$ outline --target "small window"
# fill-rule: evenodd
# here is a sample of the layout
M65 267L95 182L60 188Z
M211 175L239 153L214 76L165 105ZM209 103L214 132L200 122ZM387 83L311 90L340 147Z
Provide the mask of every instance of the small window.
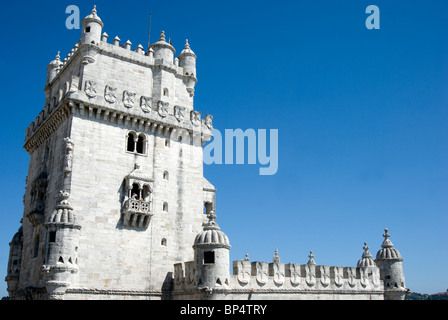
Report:
M137 143L137 145L136 150L137 148L137 153L142 154L146 153L145 152L144 147L145 143L145 139L144 135L139 135Z
M163 176L164 181L165 180L169 180L169 173L166 171L164 171Z
M38 256L39 251L39 247L40 241L39 236L38 234L35 238L34 247L33 258L39 257Z
M163 205L163 210L164 212L168 212L168 204L166 201Z
M164 88L163 91L163 96L164 96L168 97L169 95L169 90L166 88Z
M90 33L91 29L91 27L86 27L86 31L84 32L89 33Z
M50 231L49 234L49 243L55 243L56 241L56 231Z
M214 251L205 251L204 254L204 264L214 264L215 262L215 258Z
M167 246L167 241L164 237L161 241L161 245L163 246Z
M127 142L127 151L130 152L134 152L135 150L135 137L134 133L130 132L128 135Z

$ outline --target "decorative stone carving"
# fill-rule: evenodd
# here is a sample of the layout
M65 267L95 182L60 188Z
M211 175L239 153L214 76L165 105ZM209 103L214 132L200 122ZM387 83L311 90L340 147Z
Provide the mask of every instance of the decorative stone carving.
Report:
M189 262L185 262L185 279L187 284L189 284L193 282L195 278L195 272L194 265L194 261L187 261Z
M185 117L186 109L185 107L177 106L175 106L174 109L174 115L179 122L183 121Z
M64 141L66 145L66 153L64 161L64 172L67 173L72 171L73 151L74 146L73 141L69 138L65 138Z
M168 115L168 111L169 103L160 101L158 103L158 111L159 115L163 118L167 116Z
M85 92L88 97L93 98L97 96L97 84L96 82L91 80L87 80L85 83Z
M343 268L341 267L334 267L334 280L336 285L338 286L342 286L343 282Z
M320 266L320 276L321 284L324 286L328 286L330 283L330 267L328 266Z
M289 276L292 285L298 285L300 284L302 279L301 276L301 269L299 264L294 264L290 263L287 267L287 272L288 270L287 276Z
M193 110L192 110L190 114L191 121L194 126L199 126L201 123L201 113L197 111Z
M368 268L360 268L360 281L362 286L365 287L369 284L369 272Z
M256 279L259 284L265 284L268 280L268 263L266 262L255 262L256 274Z
M356 268L352 267L348 267L347 270L348 284L352 287L356 285Z
M238 281L242 284L246 284L249 283L251 276L251 268L250 261L246 260L239 260L241 261L237 261L237 270L238 268L237 277Z
M132 108L134 106L135 102L136 94L128 91L124 91L123 94L123 102L124 106L128 108Z
M284 264L279 262L274 262L273 265L273 277L274 283L278 285L282 285L284 282L285 277Z
M150 97L142 96L140 105L143 112L148 113L151 111L152 105L152 98Z
M205 123L207 127L211 130L213 129L213 123L212 125L213 116L208 114L206 115L205 116Z
M107 102L111 103L115 103L117 98L116 93L117 95L117 88L114 88L108 85L106 85L105 89L105 93L104 97Z

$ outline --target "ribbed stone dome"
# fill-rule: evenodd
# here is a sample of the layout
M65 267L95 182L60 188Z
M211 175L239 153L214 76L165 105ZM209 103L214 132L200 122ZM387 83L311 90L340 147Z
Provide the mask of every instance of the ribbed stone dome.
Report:
M204 247L225 248L230 249L231 247L228 238L224 232L220 231L220 229L216 222L215 223L216 216L213 211L208 215L209 221L203 225L203 231L197 234L194 243L194 247Z
M367 245L367 243L364 243L364 248L363 246L364 252L362 256L362 259L359 260L357 266L359 268L372 267L376 266L371 254L368 250L369 248Z
M77 228L78 226L77 220L72 208L69 203L68 199L70 195L67 191L61 191L59 195L60 200L55 209L49 217L46 224L57 224L72 225Z
M377 260L392 259L398 260L402 260L402 258L398 250L394 248L392 243L389 239L390 235L388 233L388 229L385 229L385 234L383 235L385 239L382 244L382 249L378 251L376 258Z
M96 5L94 5L94 7L91 13L92 14L90 14L84 18L83 22L85 22L94 21L98 23L103 27L103 23L99 16L97 14Z

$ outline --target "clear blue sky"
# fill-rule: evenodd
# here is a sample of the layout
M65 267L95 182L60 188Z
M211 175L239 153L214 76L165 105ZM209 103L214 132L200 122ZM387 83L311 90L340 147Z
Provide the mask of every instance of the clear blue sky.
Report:
M252 260L271 261L276 247L282 262L306 263L309 250L313 250L317 264L355 267L362 254L363 241L367 241L374 256L380 248L384 227L388 228L393 243L403 256L407 286L414 292L429 293L444 291L448 288L448 260L447 253L448 167L448 89L448 2L444 0L385 1L381 0L307 1L103 1L74 1L48 1L4 2L0 13L1 33L0 85L4 120L1 128L1 169L2 220L0 226L0 296L6 296L6 271L10 240L19 227L29 157L23 149L24 130L43 108L46 67L59 50L63 58L80 38L80 31L65 29L65 6L72 4L80 6L82 18L89 14L95 3L111 40L118 35L124 42L129 39L134 46L147 44L148 13L152 12L152 42L156 41L160 31L164 30L179 54L187 38L198 57L195 105L200 112L213 114L215 129L279 129L279 170L275 176L258 176L259 165L210 165L205 167L205 176L217 189L217 221L232 243L231 260L242 259L247 252ZM381 9L381 30L367 30L365 8L373 3Z

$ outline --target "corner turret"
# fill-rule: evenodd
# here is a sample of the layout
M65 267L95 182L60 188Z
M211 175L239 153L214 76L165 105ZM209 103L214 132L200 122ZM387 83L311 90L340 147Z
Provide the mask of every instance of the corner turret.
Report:
M179 61L179 66L183 68L183 72L185 77L185 83L187 87L187 91L189 92L190 96L194 96L194 88L197 82L196 73L196 61L197 57L190 47L187 39L186 41L185 48L178 57Z
M51 83L58 73L62 65L62 63L60 60L60 52L58 52L58 53L53 61L51 61L47 67L47 79L46 83L47 85Z
M194 262L196 271L195 282L197 283L197 287L208 292L212 292L213 289L227 287L229 284L229 251L231 247L228 238L220 229L215 221L216 217L215 213L212 210L208 215L209 221L203 225L203 231L196 236L193 247L195 258Z
M96 6L95 5L91 13L91 14L84 18L82 22L82 27L81 44L94 44L99 45L101 38L102 33L103 23L97 14Z
M154 59L163 59L163 60L172 64L174 63L174 56L175 52L176 52L174 48L170 43L166 42L165 33L166 32L162 31L159 37L159 41L150 46L154 52Z
M386 228L383 236L385 239L382 244L382 249L378 251L375 262L380 270L380 277L384 282L385 296L385 300L404 300L405 295L408 290L405 286L405 280L403 270L403 260L398 250L394 248L392 243L389 238L388 229Z
M43 267L43 271L47 274L46 291L47 289L48 299L53 300L63 300L66 289L73 283L73 275L77 273L79 269L77 260L79 243L79 234L81 227L78 223L72 208L68 201L70 194L66 191L61 191L59 195L60 200L56 208L48 219L45 225L48 231L48 238L46 250L47 262Z

